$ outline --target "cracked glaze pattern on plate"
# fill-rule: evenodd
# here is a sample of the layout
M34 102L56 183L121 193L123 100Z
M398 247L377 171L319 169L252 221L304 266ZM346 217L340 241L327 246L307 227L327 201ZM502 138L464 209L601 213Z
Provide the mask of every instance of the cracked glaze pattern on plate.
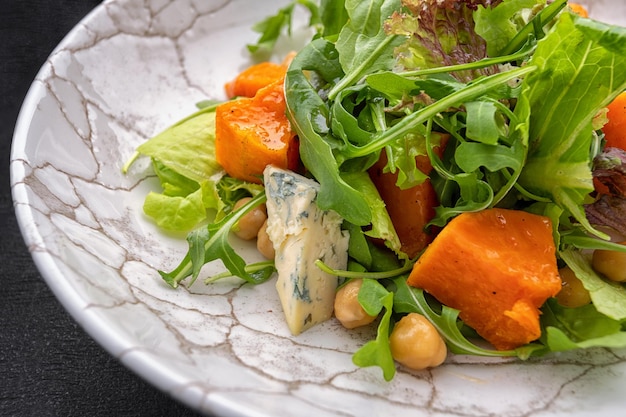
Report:
M206 286L199 280L190 288L171 289L161 281L156 270L173 268L187 249L183 236L165 236L141 214L144 195L158 186L145 159L135 164L128 175L121 175L121 167L140 143L194 110L197 100L223 98L222 85L250 62L244 45L257 37L249 27L286 1L266 1L261 9L253 0L110 0L99 6L66 37L40 71L25 101L15 132L11 169L15 208L27 243L37 265L52 290L77 321L113 355L150 382L191 407L222 416L391 416L408 415L449 416L555 416L618 415L626 404L622 391L626 376L626 351L594 350L526 362L451 356L441 368L415 374L402 369L391 383L384 382L378 369L358 369L351 363L351 355L373 333L366 331L347 333L333 320L292 338L284 322L272 281L254 288L232 280ZM589 1L592 15L615 23L626 20L626 5L620 0ZM219 271L219 263L206 266ZM295 45L283 44L285 52Z

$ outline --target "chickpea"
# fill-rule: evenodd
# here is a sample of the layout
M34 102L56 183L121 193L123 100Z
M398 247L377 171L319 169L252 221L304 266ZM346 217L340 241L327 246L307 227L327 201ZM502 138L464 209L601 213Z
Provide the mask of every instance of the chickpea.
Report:
M363 279L352 279L339 289L335 297L334 308L334 313L336 317L346 329L351 329L369 324L375 320L377 316L372 316L367 313L360 304L358 300L358 294L363 283Z
M395 360L411 369L418 370L422 370L431 367L435 367L443 363L447 355L447 348L444 341L434 326L423 315L416 313L409 313L396 323L389 339L392 356Z
M275 250L272 242L267 231L267 220L266 220L259 231L257 237L257 249L262 255L268 259L274 259L275 255Z
M626 282L626 252L621 252L609 250L595 250L592 259L592 265L595 270L605 276L609 279L616 282ZM620 242L624 246L626 242Z
M234 233L240 238L246 240L251 240L256 238L260 229L267 218L266 205L261 205L256 207L239 219L238 223L233 229ZM251 200L251 197L244 197L236 202L233 209L236 211L249 201Z
M585 289L581 281L576 276L574 272L567 266L560 269L559 274L562 281L562 288L556 296L556 298L559 304L565 307L574 308L583 306L591 302L589 291Z

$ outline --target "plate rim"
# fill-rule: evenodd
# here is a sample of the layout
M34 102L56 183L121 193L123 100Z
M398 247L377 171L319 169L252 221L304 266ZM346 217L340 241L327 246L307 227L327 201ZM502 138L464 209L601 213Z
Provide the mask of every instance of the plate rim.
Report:
M20 159L21 153L25 154L31 125L40 99L46 92L46 86L42 82L50 72L55 56L79 34L82 28L105 12L106 6L116 0L104 0L79 20L50 53L37 72L26 93L19 109L11 140L9 170L11 195L15 214L20 232L38 272L52 292L58 302L80 328L114 359L120 362L145 382L166 394L171 398L197 412L214 412L221 416L246 417L245 410L225 406L220 400L219 393L211 395L211 401L206 398L196 398L187 391L170 391L171 386L176 386L172 379L186 380L184 373L179 372L175 367L160 363L151 352L140 349L128 342L128 338L115 331L110 324L110 320L89 308L88 304L66 279L57 279L64 276L53 256L46 249L46 244L38 228L33 226L36 222L29 204L28 194L20 185L28 174L23 163Z
M255 411L244 404L233 404L228 398L220 398L220 392L196 396L190 391L170 391L168 387L177 385L171 382L173 378L187 380L184 374L178 371L175 366L159 363L151 352L139 349L133 349L126 353L129 344L126 336L122 337L111 328L108 319L88 308L88 304L66 280L55 279L63 275L51 254L42 248L46 246L38 229L32 227L34 220L30 206L24 202L30 201L22 187L17 186L26 176L25 167L16 156L20 152L24 152L28 139L28 132L40 97L47 89L41 81L50 70L51 62L57 53L77 35L85 24L98 17L112 0L105 0L86 15L68 32L53 50L37 73L26 94L19 111L11 141L10 158L10 183L15 213L21 233L39 273L60 303L78 325L94 340L114 358L149 384L168 394L172 398L199 412L212 412L222 416L249 416Z

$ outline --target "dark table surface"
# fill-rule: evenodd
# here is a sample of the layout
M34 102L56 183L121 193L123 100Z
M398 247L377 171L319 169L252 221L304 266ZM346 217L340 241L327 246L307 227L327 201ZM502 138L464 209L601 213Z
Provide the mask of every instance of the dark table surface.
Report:
M148 415L188 416L196 415L125 368L98 345L72 320L48 288L36 268L24 243L15 218L10 188L9 168L10 150L14 126L22 102L35 75L53 49L80 19L101 2L94 0L3 0L0 13L0 152L2 156L0 164L0 269L2 282L0 292L0 416L110 416Z

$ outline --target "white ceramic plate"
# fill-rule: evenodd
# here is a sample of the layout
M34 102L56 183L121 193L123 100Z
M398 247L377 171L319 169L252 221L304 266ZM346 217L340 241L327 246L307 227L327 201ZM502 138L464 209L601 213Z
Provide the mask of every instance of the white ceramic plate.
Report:
M257 287L243 286L234 280L205 287L200 280L191 288L169 289L155 271L174 267L187 248L180 236L165 236L142 215L144 195L156 186L145 161L135 165L127 177L119 171L138 144L194 110L194 103L205 98L223 98L222 85L250 62L244 45L257 39L250 26L286 1L265 0L261 8L256 0L110 0L98 7L65 38L39 73L25 101L15 132L11 171L16 210L23 233L37 266L53 291L78 322L113 355L151 383L193 408L223 416L395 416L418 415L441 416L622 416L626 406L626 351L598 350L561 355L539 361L506 361L452 356L438 369L419 373L400 371L391 383L384 382L378 369L357 369L351 362L351 354L372 334L348 333L331 320L295 338L286 329L272 282ZM609 21L626 23L626 4L621 0L588 0L592 15Z

